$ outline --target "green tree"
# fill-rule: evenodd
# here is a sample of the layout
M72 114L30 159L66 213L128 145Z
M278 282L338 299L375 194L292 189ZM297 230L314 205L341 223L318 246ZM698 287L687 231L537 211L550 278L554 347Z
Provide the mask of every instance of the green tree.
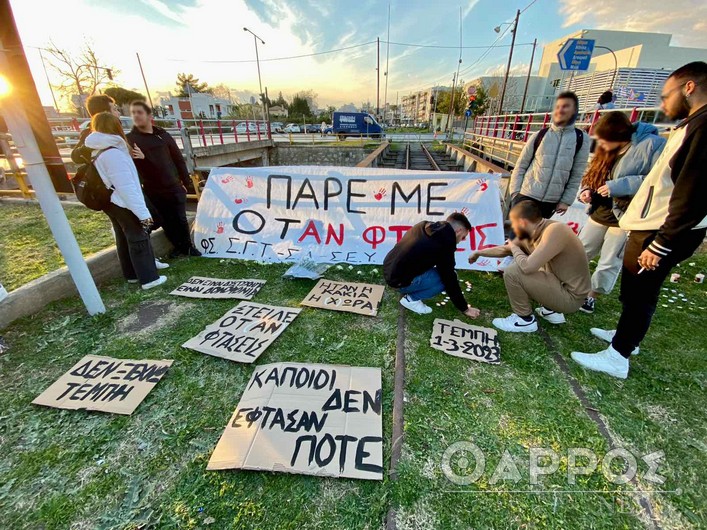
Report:
M308 117L312 116L311 108L307 99L298 93L293 98L289 106L289 115L290 119L300 119L303 117Z
M200 82L193 74L179 73L177 77L176 87L177 91L177 97L188 97L190 93L213 93L206 82Z
M275 106L281 106L286 109L290 107L288 103L283 96L282 92L280 91L276 100L272 102L274 107Z
M455 87L454 94L454 115L457 116L462 115L468 104L468 98L463 88L463 80L459 86ZM437 99L437 113L449 114L452 96L452 91L450 90L438 94Z
M106 89L102 92L115 100L116 104L120 106L126 105L136 100L145 101L146 97L138 92L115 86Z
M482 115L486 112L488 108L490 103L490 99L488 93L484 87L481 85L477 87L475 95L475 100L472 105L472 117L475 118L478 116ZM467 95L467 106L469 102Z

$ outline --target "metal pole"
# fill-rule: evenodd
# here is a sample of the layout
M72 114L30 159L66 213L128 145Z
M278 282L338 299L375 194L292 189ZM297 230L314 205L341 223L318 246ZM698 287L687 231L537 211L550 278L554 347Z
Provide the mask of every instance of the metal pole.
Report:
M254 35L255 49L259 83L259 88L262 105L262 110L263 120L266 121L265 107L266 103L262 87L261 74L259 62L258 43L258 37Z
M39 48L39 53L43 68L45 75L46 80L50 90L54 105L58 113L59 109L54 91L49 78L41 48Z
M377 66L376 70L377 74L377 100L376 115L378 116L380 112L380 40L381 39L377 38Z
M611 86L609 88L613 91L615 81L617 73L618 67L618 61L615 53L611 48L604 46L595 46L595 49L603 49L608 51L612 54L614 61L615 64L613 73L612 78Z
M450 96L450 108L448 114L448 122L446 125L445 129L449 132L451 125L453 110L454 100L454 96L456 88L456 72L453 76L452 92Z
M140 58L139 53L136 52L137 59L139 66L141 74L145 87L148 98L150 105L150 107L154 109L154 106L151 97L149 89L147 84L146 79L141 62Z
M52 233L63 256L73 280L88 312L92 315L105 312L105 307L75 238L70 225L52 183L48 170L24 109L25 99L39 99L34 86L23 86L19 84L14 88L19 92L16 100L3 106L3 114L14 142L24 162L26 172ZM19 46L6 46L0 40L0 71L11 72L21 69L21 62L28 70L23 49ZM11 30L17 31L10 13ZM4 37L8 29L7 25L2 33ZM20 76L13 76L8 80L17 79ZM22 91L27 97L22 99ZM19 61L14 59L21 55Z
M533 46L530 63L527 76L523 95L520 109L519 113L522 114L525 108L526 99L531 75L536 47L537 43L537 39L534 39Z
M512 40L510 49L508 62L501 94L499 104L498 114L503 114L503 106L508 79L511 66L514 47L517 31L520 13L522 12L518 9L517 12L514 23L514 26L512 30Z
M388 3L388 13L387 32L386 55L386 69L384 75L385 79L384 100L384 114L387 107L388 74L389 72L389 60L390 38L390 0Z

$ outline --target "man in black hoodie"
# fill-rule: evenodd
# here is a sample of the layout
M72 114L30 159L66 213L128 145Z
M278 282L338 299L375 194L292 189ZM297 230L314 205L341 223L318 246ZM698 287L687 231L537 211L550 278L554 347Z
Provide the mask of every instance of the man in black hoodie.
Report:
M421 301L433 297L445 290L456 307L470 318L476 318L479 314L479 310L469 306L462 293L455 270L455 256L457 244L466 238L471 228L469 221L462 213L452 213L446 221L436 222L422 221L410 229L387 255L384 260L383 270L385 279L389 286L399 290L403 296L400 301L401 305L418 314L427 314L433 310Z
M86 103L86 109L91 117L101 112L109 112L120 118L120 112L114 101L111 97L104 94L97 94L87 98ZM92 155L92 150L85 146L85 138L92 132L90 124L82 130L79 136L78 142L72 151L71 158L74 163L80 165L90 163Z
M152 125L151 118L152 110L144 101L133 101L131 105L131 113L135 126L127 135L132 155L143 185L144 192L159 213L165 234L174 247L171 257L183 255L200 257L201 253L191 244L190 231L186 213L186 187L189 183L189 174L183 157L174 139L162 128Z

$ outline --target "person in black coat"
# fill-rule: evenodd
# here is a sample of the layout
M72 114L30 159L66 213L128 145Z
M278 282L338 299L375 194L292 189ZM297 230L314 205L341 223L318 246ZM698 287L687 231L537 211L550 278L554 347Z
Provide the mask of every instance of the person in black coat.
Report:
M173 137L163 129L152 124L152 110L144 101L135 101L130 104L134 127L127 135L134 161L141 179L145 194L159 214L165 234L174 247L171 257L180 256L200 256L201 254L191 243L190 230L186 214L186 191L190 178L184 159Z

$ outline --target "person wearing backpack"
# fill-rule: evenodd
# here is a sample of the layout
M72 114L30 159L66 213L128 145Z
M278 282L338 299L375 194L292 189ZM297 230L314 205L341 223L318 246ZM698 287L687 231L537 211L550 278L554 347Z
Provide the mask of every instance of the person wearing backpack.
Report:
M144 290L166 283L167 277L158 275L149 234L152 223L152 219L144 199L137 171L131 157L127 141L119 119L110 112L101 112L93 116L91 124L92 132L85 138L85 145L92 150L92 162L107 189L112 190L109 203L103 210L110 219L114 229L118 255L124 277L131 283L140 283Z
M509 191L511 198L511 207L524 200L531 200L538 205L544 218L550 218L556 212L563 215L574 201L587 165L590 148L590 142L587 134L574 126L578 111L578 97L572 92L561 92L555 102L551 125L538 131L529 138L516 163L510 180Z

